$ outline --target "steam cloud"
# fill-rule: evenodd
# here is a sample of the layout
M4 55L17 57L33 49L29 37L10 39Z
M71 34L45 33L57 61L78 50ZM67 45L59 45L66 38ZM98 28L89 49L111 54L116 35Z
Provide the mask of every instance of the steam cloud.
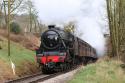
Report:
M95 48L96 48L98 55L100 55L100 56L104 54L105 46L105 40L103 34L106 28L107 22L105 18L107 16L106 11L106 4L105 0L35 0L35 5L39 13L39 16L42 21L43 22L49 24L63 24L70 21L76 21L77 30L76 33L82 33L83 34L79 37L86 41ZM80 34L76 34L78 35Z

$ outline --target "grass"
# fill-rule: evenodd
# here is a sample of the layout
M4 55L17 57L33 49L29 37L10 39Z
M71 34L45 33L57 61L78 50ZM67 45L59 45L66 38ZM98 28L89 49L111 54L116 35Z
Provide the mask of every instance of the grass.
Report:
M35 59L35 51L33 51L29 50L22 46L16 43L11 41L11 53L10 51L11 55L11 59L15 65L16 67L16 72L17 76L22 76L28 74L30 74L36 71L37 71L37 67ZM11 68L10 62L8 56L8 49L7 40L5 38L1 37L0 38L4 41L0 41L0 46L1 44L2 49L0 49L0 60L2 63L6 63L6 66L5 64L4 69L6 69L6 71L4 71L5 73L10 70L11 70L10 66ZM1 68L0 71L2 70ZM1 71L0 73L1 75ZM3 66L2 67L3 69Z
M69 83L125 83L125 74L124 69L121 68L121 63L117 61L112 61L113 60L109 61L100 61L95 64L91 64L82 69L77 73L73 79L68 82Z
M19 64L24 60L30 61L34 63L35 62L34 59L35 55L34 57L35 53L35 52L29 50L18 44L11 41L11 48L10 46L11 50L11 53L10 51L12 61L16 64L18 65ZM2 49L0 51L0 59L4 60L8 62L9 58L8 57L8 49L7 40L5 40L1 43Z

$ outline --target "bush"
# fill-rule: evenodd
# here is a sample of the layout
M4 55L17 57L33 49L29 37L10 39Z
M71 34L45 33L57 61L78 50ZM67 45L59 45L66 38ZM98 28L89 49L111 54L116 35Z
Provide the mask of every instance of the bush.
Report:
M17 34L21 33L21 29L18 23L12 22L10 25L10 31L16 34Z

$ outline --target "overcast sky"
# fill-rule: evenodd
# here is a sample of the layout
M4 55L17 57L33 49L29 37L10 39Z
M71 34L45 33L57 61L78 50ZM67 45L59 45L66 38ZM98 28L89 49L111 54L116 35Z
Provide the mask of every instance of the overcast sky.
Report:
M98 50L99 55L100 54L104 53L105 41L103 36L103 32L106 31L107 26L107 22L106 17L107 16L106 11L106 0L34 0L35 4L36 7L38 12L39 12L39 16L42 21L43 22L47 24L61 24L66 23L70 21L75 21L77 26L77 33L82 33L83 35L79 37L83 39L86 41Z

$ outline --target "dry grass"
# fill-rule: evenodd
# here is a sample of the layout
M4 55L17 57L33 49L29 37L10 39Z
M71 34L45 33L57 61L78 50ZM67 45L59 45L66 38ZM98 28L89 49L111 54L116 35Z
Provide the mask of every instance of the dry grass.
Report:
M11 79L16 78L15 74L14 76L11 68L6 62L7 61L0 60L0 83L5 82L3 81Z
M125 83L125 71L124 73L125 69L120 65L123 65L123 63L119 61L111 60L110 58L110 61L101 60L94 64L91 64L86 67L79 72L77 74L69 83Z
M17 70L16 73L17 76L18 74L18 77L22 77L26 75L30 75L36 73L40 71L38 67L39 66L35 66L37 65L28 61L25 61L25 60L21 62L20 66L18 66L16 70Z
M15 34L11 33L10 37L11 41L13 41L22 45L28 49L33 50L39 46L40 45L40 41L39 38L31 34ZM0 29L0 35L6 38L8 37L7 32L6 30L2 29Z

